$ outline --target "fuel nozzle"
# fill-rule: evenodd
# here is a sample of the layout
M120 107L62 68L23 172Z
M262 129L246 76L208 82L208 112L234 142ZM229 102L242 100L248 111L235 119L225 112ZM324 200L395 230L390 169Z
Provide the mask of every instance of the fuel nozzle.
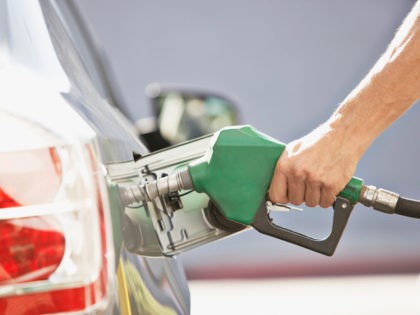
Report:
M354 205L358 202L388 214L397 214L420 218L420 201L401 198L398 194L371 186L364 186L362 179L353 177L338 195L333 206L334 211L331 232L328 237L321 239L311 237L275 224L270 216L271 210L283 210L288 206L270 205L267 194L277 161L286 148L285 144L259 132L250 126L237 126L223 129L214 134L204 155L188 163L187 169L175 169L169 176L160 176L151 180L145 179L140 183L128 186L120 186L121 199L127 205L144 202L156 204L150 206L156 210L150 212L155 223L155 229L161 240L164 240L162 247L165 252L168 248L179 249L190 241L188 236L193 233L195 221L191 218L190 230L183 228L172 229L175 225L182 221L183 217L172 220L173 212L165 214L166 206L160 207L158 199L182 190L193 190L197 193L205 193L210 200L207 210L204 220L206 227L212 226L207 235L215 235L213 227L223 231L233 232L251 226L262 233L306 248L327 255L332 255L342 235ZM168 235L172 238L182 234L179 243L166 239Z
M125 186L119 186L121 199L125 205L136 203L143 201L152 201L156 198L160 196L164 196L169 194L172 192L176 192L182 190L188 190L193 188L192 182L188 169L184 169L186 170L179 171L164 177L159 178L155 180L143 182L135 185Z

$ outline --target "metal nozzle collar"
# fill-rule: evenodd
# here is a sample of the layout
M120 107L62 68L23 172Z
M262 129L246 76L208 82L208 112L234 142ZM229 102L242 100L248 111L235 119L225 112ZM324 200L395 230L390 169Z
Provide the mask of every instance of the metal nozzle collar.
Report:
M147 194L148 201L152 200L159 196L163 196L169 194L169 193L192 188L192 185L188 170L184 170L186 171L177 172L168 176L160 178L157 180L146 184L145 187Z
M142 201L151 201L159 196L163 196L169 194L169 193L193 188L191 178L187 169L186 170L169 175L147 183L142 183L137 185L129 186L120 186L120 195L123 202L126 205Z

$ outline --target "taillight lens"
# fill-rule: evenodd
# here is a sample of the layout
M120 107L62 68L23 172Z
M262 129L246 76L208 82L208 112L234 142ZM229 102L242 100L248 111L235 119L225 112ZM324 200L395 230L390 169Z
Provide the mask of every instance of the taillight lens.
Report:
M101 194L105 193L99 186L100 177L98 170L98 165L90 145L74 145L72 146L0 153L0 314L27 315L81 311L97 304L105 295L107 283L107 267L104 216L102 206Z
M45 149L37 149L25 151L9 152L0 152L0 208L4 208L19 205L26 206L47 203L55 199L61 184L62 166L59 156L58 150L54 148L49 148ZM7 200L15 201L8 205Z
M52 217L35 217L5 220L0 221L0 238L2 246L0 248L0 284L21 282L37 280L46 280L55 271L62 260L64 254L65 240L60 224ZM62 172L61 163L56 149L51 148L26 151L0 153L0 211L5 208L18 207L51 201L57 193L60 185ZM38 177L44 184L37 185L33 183Z
M3 208L14 207L19 205L18 203L7 194L0 188L0 209Z
M49 221L55 218L41 217L26 218L0 221L0 237L1 241L0 254L1 259L0 264L0 284L23 282L37 280L46 280L56 270L63 258L65 247L65 237L60 229Z

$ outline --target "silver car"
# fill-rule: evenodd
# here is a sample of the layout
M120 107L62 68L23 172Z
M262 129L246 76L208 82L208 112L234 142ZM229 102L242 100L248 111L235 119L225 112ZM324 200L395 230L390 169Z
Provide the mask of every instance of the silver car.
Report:
M180 252L243 230L241 226L226 226L207 215L209 199L192 191L146 203L124 204L120 196L120 188L168 175L174 169L203 155L210 138L206 137L151 154L138 136L138 129L117 109L121 103L116 83L98 56L98 51L80 19L77 10L70 1L48 1L0 0L0 242L0 315L56 314L188 314L190 310L189 290L183 268L175 256ZM230 123L235 119L225 97L176 94L171 89L152 86L149 91L161 118L160 123L174 117L174 103L186 102L181 109L192 127L186 129L179 118L176 126L163 123L169 130L145 130L146 123L141 123L143 138L150 147L162 148L162 143L173 144L210 132ZM203 112L209 105L213 110Z

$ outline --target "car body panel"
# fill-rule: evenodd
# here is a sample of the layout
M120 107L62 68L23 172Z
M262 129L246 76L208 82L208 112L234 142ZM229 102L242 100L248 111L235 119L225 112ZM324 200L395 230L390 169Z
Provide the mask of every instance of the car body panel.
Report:
M100 93L91 79L63 22L70 11L60 10L60 2L48 1L0 1L0 14L8 17L9 25L0 25L1 45L0 53L3 57L0 67L0 81L10 87L0 93L1 118L14 128L27 124L37 126L50 136L40 136L44 142L38 144L43 146L59 145L63 143L93 141L95 151L104 166L111 163L127 162L133 159L133 153L146 154L147 150L132 131L132 127L117 109L112 107ZM180 262L176 258L164 257L150 258L128 253L117 238L113 249L116 259L115 267L112 271L117 280L115 285L119 291L119 299L115 296L110 298L112 305L106 309L106 313L125 314L153 313L170 314L189 314L189 293L186 278ZM121 233L121 226L118 221L121 210L116 203L110 202L108 208L114 235L118 237ZM17 149L19 142L25 150L28 142L20 141L3 129L2 139L12 144L9 149ZM109 184L109 180L104 172L103 182ZM107 193L112 197L112 186ZM25 134L22 130L21 139L25 139ZM37 136L28 131L32 138Z

